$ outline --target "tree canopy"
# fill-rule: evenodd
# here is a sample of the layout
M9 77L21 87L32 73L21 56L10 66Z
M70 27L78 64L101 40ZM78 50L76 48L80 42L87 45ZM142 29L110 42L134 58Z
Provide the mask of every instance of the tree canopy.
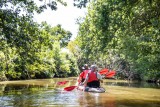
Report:
M81 50L80 58L81 62L91 63L95 63L100 66L107 67L109 66L111 69L115 69L119 75L126 77L132 76L136 79L146 79L150 78L154 79L156 78L160 78L160 74L159 73L160 69L159 65L160 61L160 49L158 48L160 45L160 10L160 0L95 0L97 1L92 1L88 8L88 12L86 16L80 24L78 35L75 41L78 41L77 47Z
M160 10L160 0L91 0L93 1L85 0L75 0L73 5L79 8L87 7L88 11L85 17L79 20L79 29L77 37L74 41L70 41L70 37L72 36L71 32L64 29L59 25L53 27L45 22L39 24L33 20L34 12L40 13L47 9L56 10L59 2L61 5L68 6L63 0L38 0L42 4L38 4L33 0L1 0L0 3L0 76L1 80L6 79L12 80L15 79L47 78L54 77L59 77L76 76L79 71L78 67L80 68L84 63L93 64L97 64L99 67L113 69L117 71L117 78L129 78L141 80L150 79L160 79L160 65L159 67L160 59ZM67 47L70 51L70 53L64 53L61 49Z
M15 79L25 79L38 78L61 77L65 77L75 75L77 75L78 70L76 66L76 60L69 54L62 52L62 48L65 48L70 40L71 35L72 35L70 31L67 31L60 26L62 25L58 25L53 27L45 22L39 24L33 21L34 12L40 13L44 11L45 9L50 8L53 10L57 10L57 2L61 3L62 5L66 5L66 3L60 0L54 1L54 0L46 2L48 1L39 0L43 5L39 5L33 0L1 0L0 3L0 76L1 79L6 79L6 78L10 80Z

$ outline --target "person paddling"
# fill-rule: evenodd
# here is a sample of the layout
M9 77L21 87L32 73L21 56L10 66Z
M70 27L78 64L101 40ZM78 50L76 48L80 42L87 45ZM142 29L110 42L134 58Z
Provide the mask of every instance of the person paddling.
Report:
M100 82L103 83L102 77L97 71L97 66L96 65L92 65L91 68L91 69L86 76L86 77L83 83L81 84L87 87L95 88L99 88L100 86Z
M81 72L77 80L78 80L78 81L77 85L81 85L81 83L85 80L86 76L88 73L90 69L89 68L88 64L85 64L84 67L83 71Z

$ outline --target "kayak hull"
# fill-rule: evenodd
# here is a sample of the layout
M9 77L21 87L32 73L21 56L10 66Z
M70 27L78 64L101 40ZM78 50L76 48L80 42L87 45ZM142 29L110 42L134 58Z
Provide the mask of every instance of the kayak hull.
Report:
M106 91L103 87L97 88L86 87L82 86L78 86L77 89L78 90L88 92L100 93L104 93Z

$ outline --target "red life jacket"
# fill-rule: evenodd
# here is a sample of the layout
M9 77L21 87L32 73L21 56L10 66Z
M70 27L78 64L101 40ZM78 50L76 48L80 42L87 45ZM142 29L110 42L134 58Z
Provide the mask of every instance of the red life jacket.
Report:
M86 76L90 70L84 70L83 73L83 77L81 78L85 79L86 77Z
M79 79L78 81L79 83L84 81L86 77L86 76L90 70L84 70L80 75L81 79L82 78L81 82Z
M88 82L97 81L98 81L97 74L96 72L92 72L88 73L89 78L88 76Z

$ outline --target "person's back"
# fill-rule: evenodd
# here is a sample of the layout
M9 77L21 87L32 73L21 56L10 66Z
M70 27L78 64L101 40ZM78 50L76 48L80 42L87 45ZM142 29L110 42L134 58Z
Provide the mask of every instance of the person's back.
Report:
M90 73L89 71L87 84L88 87L92 87L95 88L100 87L100 83L97 77L97 72L95 72L91 71Z
M81 84L86 84L87 87L94 87L95 88L100 87L100 79L102 82L102 78L100 74L96 72L97 68L94 64L93 66L92 64L91 69L88 73L86 77L84 82Z

